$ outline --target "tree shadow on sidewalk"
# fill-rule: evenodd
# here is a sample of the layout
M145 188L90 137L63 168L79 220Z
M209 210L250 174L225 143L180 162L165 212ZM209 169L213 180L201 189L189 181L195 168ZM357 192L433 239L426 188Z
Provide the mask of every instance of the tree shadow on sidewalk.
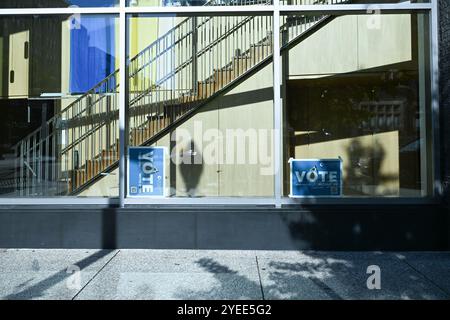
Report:
M45 292L51 288L64 281L68 279L71 275L73 274L67 271L69 266L76 266L82 271L88 267L106 256L114 250L100 250L81 260L72 264L68 264L67 268L63 269L31 286L24 289L16 293L8 295L3 299L11 300L34 299L41 298L45 296Z

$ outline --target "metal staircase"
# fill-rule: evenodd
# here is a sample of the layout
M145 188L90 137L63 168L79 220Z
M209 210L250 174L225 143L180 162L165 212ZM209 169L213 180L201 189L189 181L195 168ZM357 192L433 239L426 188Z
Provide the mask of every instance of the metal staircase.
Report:
M129 61L128 110L129 145L134 146L151 144L187 119L226 89L260 68L272 59L272 18L265 16L239 17L224 16L220 17L194 17L184 19ZM118 93L122 87L119 83L119 69L110 75L58 113L44 125L16 144L16 171L17 191L21 196L48 195L75 195L117 167L119 158L119 104ZM327 16L301 16L283 17L281 31L285 36L284 48L299 41L304 34L311 32L325 20ZM262 0L251 0L257 5Z

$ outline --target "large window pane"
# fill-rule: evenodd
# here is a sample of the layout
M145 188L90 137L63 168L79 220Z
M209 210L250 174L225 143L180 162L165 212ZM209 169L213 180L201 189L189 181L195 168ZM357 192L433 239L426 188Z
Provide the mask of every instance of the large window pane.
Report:
M0 17L0 111L3 116L0 120L0 197L35 196L114 196L118 194L117 176L108 173L118 159L117 98L118 86L116 69L118 65L118 19L110 15L83 15L79 16L40 16Z
M130 196L140 195L151 179L165 186L164 194L158 194L168 197L212 197L233 196L240 197L261 196L272 197L274 193L273 162L273 69L271 57L272 53L272 17L265 16L155 17L134 16L129 18L130 31L129 38L130 58L129 93L129 118L130 146L156 146L165 148L166 156L163 167L155 168L159 173L139 176L139 168L130 170L128 192ZM130 165L140 160L130 153Z
M289 177L288 159L340 159L342 163L342 196L430 196L431 184L430 164L431 149L429 116L430 110L430 86L428 14L387 14L383 15L357 15L333 17L311 17L300 15L283 16L283 83L285 118L285 177L284 194L288 196L290 184L306 185L305 176L299 173L298 177ZM315 25L314 32L304 32L311 23Z

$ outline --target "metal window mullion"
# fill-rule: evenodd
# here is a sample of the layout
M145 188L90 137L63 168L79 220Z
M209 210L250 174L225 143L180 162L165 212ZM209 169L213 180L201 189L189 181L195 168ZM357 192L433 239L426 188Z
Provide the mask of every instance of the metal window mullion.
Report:
M282 163L281 161L282 153L281 149L283 145L281 132L282 128L282 119L281 86L281 79L280 72L281 68L280 49L280 21L279 0L274 0L275 9L273 13L272 33L273 49L273 86L274 90L273 94L274 104L274 122L273 151L274 184L275 203L277 207L281 207L282 187Z
M439 122L440 124L439 109L439 97L440 99L439 90L439 15L438 0L432 2L432 9L430 13L430 28L431 32L430 41L431 87L431 119L432 131L431 135L432 139L432 158L433 172L432 176L433 186L433 196L441 197L443 192L441 181L440 152L440 129Z
M125 11L125 0L120 0L119 34L119 39L120 52L119 56L120 60L120 69L119 76L120 80L119 95L119 169L119 201L120 207L124 207L125 203L126 189L126 155L127 119L126 115L127 111L126 109L127 101L127 77L128 73L127 66L127 47L128 49L127 40L127 17Z

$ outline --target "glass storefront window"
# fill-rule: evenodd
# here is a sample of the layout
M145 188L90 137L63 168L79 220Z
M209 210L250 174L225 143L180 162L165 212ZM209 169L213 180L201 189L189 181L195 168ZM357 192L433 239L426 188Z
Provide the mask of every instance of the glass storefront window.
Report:
M0 120L0 197L106 196L118 196L118 176L108 173L108 183L98 183L95 188L86 183L94 180L118 158L118 131L117 126L118 94L117 69L119 62L117 17L110 15L85 15L61 16L4 16L0 18L0 111L3 116Z
M130 146L156 146L165 148L166 156L164 167L158 169L161 174L156 176L166 189L158 195L168 197L252 197L257 196L274 197L273 148L273 66L270 58L272 54L272 16L253 16L159 17L133 16L128 19L130 26L129 41L130 55L129 96L129 118ZM132 171L129 178L129 196L142 195L143 182ZM130 153L130 164L138 160Z
M73 196L80 197L161 198L163 202L170 198L261 197L291 204L292 185L309 179L314 182L332 178L333 183L318 185L321 191L310 196L341 197L432 197L434 185L434 158L432 108L435 78L431 68L431 6L429 1L280 0L280 33L274 38L273 17L277 11L256 10L257 6L274 4L272 0L207 0L203 1L141 0L73 0L69 1L47 0L11 1L0 3L0 110L4 116L0 121L0 198ZM318 5L322 4L344 5L323 13L297 13L285 5ZM168 7L191 6L244 6L256 6L245 14L238 8L222 8L220 13L208 8L187 13ZM121 39L126 41L124 77L124 95L120 95L119 56ZM345 4L374 4L367 12L347 13ZM280 35L280 65L274 67L274 39ZM281 101L274 101L274 82L280 79ZM164 13L141 13L143 7L164 7ZM296 160L312 167L291 172ZM98 8L93 10L58 9L59 15L44 8ZM119 11L127 33L120 37ZM376 4L393 4L378 13ZM42 8L35 16L28 10L9 9ZM119 170L119 159L125 159L126 171ZM119 192L119 180L125 184L124 192ZM331 166L340 172L325 172ZM120 133L125 133L125 140L119 141ZM120 4L141 9L122 8ZM275 140L279 132L283 138Z
M282 55L283 71L283 104L285 112L284 151L285 174L284 194L288 196L291 183L307 188L307 176L289 177L288 159L317 159L319 165L321 159L339 159L342 163L342 196L369 196L418 197L430 195L432 186L431 166L430 111L429 23L427 14L388 14L372 16L366 15L355 15L331 17L315 17L300 15L283 16L284 28L281 35L284 47ZM305 26L312 21L321 21L314 33L305 33ZM319 177L318 181L324 178L324 184L329 183L325 175Z

